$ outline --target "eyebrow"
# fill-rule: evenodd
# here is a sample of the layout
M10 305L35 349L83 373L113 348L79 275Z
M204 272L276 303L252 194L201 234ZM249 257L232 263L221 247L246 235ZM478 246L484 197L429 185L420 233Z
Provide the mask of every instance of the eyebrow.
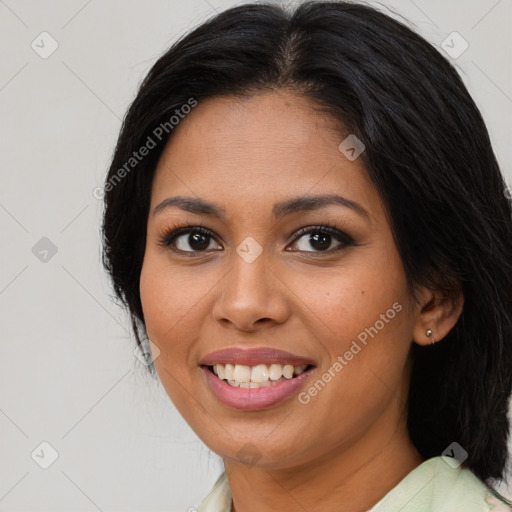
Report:
M351 209L360 215L370 219L369 213L363 206L356 202L342 196L334 194L323 194L325 195L307 196L298 197L274 204L272 211L275 220L294 213L311 211L316 210L329 205L339 205ZM181 209L192 213L210 215L221 219L225 219L226 213L225 209L215 203L192 197L175 196L167 198L157 205L153 211L153 216L170 207L177 207Z

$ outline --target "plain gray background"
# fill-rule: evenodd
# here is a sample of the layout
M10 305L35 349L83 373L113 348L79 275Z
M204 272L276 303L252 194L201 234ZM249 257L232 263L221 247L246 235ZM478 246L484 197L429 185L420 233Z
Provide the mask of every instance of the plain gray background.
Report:
M0 150L0 219L2 242L0 273L0 440L0 511L69 511L104 510L185 512L205 496L220 472L220 459L203 445L176 411L159 383L153 383L136 356L126 314L112 302L110 287L100 263L99 225L102 204L92 193L103 182L124 113L135 96L137 86L158 57L175 39L218 11L244 2L221 0L74 0L58 1L0 0L0 111L1 127ZM379 4L384 11L386 5L409 20L410 26L438 47L455 30L470 46L457 58L451 57L484 117L503 172L511 184L512 84L511 34L512 0L447 1L403 0ZM40 466L52 461L52 448L59 456L46 470ZM51 50L54 43L59 45L50 56L40 54ZM511 497L512 489L503 488L503 493Z

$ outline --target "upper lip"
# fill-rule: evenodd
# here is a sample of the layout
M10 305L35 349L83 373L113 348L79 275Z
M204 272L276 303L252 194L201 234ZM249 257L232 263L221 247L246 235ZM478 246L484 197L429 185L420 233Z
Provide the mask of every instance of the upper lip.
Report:
M296 355L282 350L266 347L248 349L248 348L231 347L215 351L206 356L200 363L200 365L211 366L218 364L235 364L251 366L255 366L259 364L290 364L294 366L309 365L316 364L309 358Z

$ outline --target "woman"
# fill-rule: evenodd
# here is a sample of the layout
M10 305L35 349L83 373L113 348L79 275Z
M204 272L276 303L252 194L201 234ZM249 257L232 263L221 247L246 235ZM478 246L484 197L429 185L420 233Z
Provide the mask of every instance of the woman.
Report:
M126 116L105 185L104 262L117 293L129 310L138 344L159 350L152 366L177 409L205 444L224 459L225 471L197 510L249 512L316 510L423 512L509 510L507 503L493 488L493 481L503 478L507 460L507 408L512 386L512 227L511 206L483 119L453 66L431 45L407 27L370 7L342 2L306 2L290 14L278 6L249 4L225 11L182 38L159 59L144 80Z

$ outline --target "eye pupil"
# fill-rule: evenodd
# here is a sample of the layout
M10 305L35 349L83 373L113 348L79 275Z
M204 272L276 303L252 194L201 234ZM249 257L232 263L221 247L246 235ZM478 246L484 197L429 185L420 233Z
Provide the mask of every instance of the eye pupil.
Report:
M318 249L324 249L329 247L330 245L330 235L326 234L316 233L310 235L310 242L313 248ZM317 247L313 244L317 244L318 242L319 246ZM328 243L324 242L328 241Z
M207 235L200 233L193 233L189 235L189 241L190 247L191 247L196 250L204 250L208 248L209 243L208 239L208 235Z

